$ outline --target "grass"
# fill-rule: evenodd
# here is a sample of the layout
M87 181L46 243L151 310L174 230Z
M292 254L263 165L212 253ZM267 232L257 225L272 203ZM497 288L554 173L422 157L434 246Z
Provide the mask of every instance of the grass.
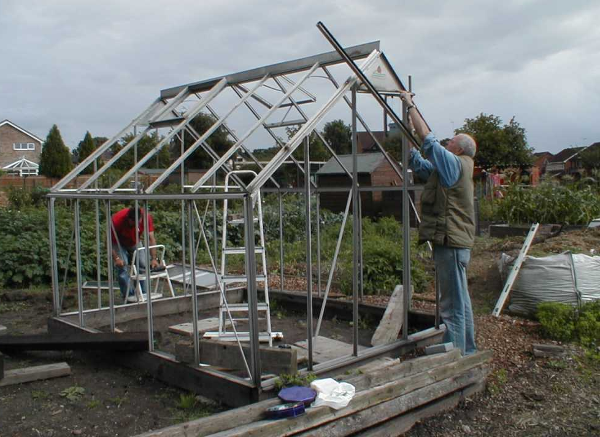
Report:
M85 393L85 389L82 387L76 386L72 386L63 390L60 394L60 396L67 398L68 400L72 402L76 402L80 400L83 396Z
M209 416L215 412L215 408L209 404L202 402L198 396L193 393L186 394L181 394L178 401L175 404L175 408L170 409L173 415L172 419L174 423L178 423L185 422Z

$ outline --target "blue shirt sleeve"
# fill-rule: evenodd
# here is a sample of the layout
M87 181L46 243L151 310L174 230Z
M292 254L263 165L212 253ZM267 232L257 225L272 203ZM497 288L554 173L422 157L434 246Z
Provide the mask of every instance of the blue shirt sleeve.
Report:
M455 155L444 148L439 142L431 131L424 140L422 150L425 156L440 175L440 181L442 185L447 188L452 186L457 183L460 177L462 167L460 159Z
M423 158L417 149L411 147L411 155L409 161L409 166L413 171L416 176L421 180L426 181L434 170L432 163Z

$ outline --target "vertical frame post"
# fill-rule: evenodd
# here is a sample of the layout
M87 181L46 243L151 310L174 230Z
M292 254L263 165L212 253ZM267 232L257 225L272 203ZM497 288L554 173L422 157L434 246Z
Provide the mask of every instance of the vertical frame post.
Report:
M115 320L114 297L113 277L112 246L112 227L111 204L110 200L106 200L106 217L107 261L107 273L109 292L110 324L111 332L115 332Z
M308 357L308 370L313 370L313 319L312 296L312 241L311 208L310 151L310 145L309 134L304 138L304 171L306 226L306 270L307 292L307 335Z
M353 303L353 355L358 357L358 284L359 254L358 245L360 220L359 219L359 202L357 160L357 95L356 84L352 88L352 97L351 101L352 105L352 173L353 180L352 185L353 229L353 275L352 279Z
M53 313L55 317L59 316L61 311L59 286L58 265L56 238L55 208L55 198L49 198L49 235L50 245L51 267L52 286L53 294Z
M186 221L185 216L186 209L185 204L185 200L181 200L181 231L182 253L182 274L184 295L187 295L187 285L186 262L186 247L185 224ZM180 173L181 194L185 193L185 164L183 160L181 163L180 169L181 175ZM185 129L181 133L180 155L183 155L185 151L185 145L184 141L185 135Z
M194 363L196 367L200 361L198 324L198 308L196 282L196 254L195 250L196 248L194 236L194 230L193 199L188 202L188 229L190 257L190 270L191 274L190 278L192 306L192 315L194 351Z
M278 194L279 206L279 229L280 251L280 291L284 292L284 253L283 230L283 205L282 194L280 190Z
M84 310L83 299L82 279L81 264L81 246L80 223L80 199L76 199L75 206L75 216L74 220L75 224L75 238L76 260L76 276L77 284L78 302L79 322L81 327L85 326L83 311Z
M100 230L100 213L99 200L97 199L93 202L95 202L95 213L96 235L96 275L97 285L98 305L98 309L102 308L101 270L101 253ZM97 170L97 160L94 160L94 174ZM98 189L98 180L95 183L95 188Z
M245 224L244 228L245 234L246 258L246 273L248 290L248 315L250 343L252 380L259 392L261 388L261 372L258 318L258 307L257 284L254 232L254 218L253 205L254 199L249 195L244 196L244 216Z
M317 284L318 292L317 294L320 299L321 295L321 248L320 225L320 194L317 190L316 195L316 228L317 250Z
M403 321L402 338L406 340L408 337L408 315L410 302L411 288L411 268L410 251L411 247L410 234L410 211L409 207L410 199L408 190L410 181L408 176L409 154L410 143L404 134L402 140L402 211L403 243ZM402 120L407 127L408 125L408 115L406 109L406 104L403 100L402 105Z
M148 218L149 212L149 203L146 199L144 202L144 212L143 216L144 224L144 240L146 263L145 271L146 281L146 298L147 306L148 328L149 351L154 351L153 324L152 294L151 273L151 259L150 255L149 232L148 224L149 220ZM136 221L136 235L137 233L137 225L138 221Z

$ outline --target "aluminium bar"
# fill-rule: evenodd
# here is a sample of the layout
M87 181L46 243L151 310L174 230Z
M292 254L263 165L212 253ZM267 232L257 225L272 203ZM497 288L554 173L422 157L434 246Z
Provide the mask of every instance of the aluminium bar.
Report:
M182 271L183 287L184 295L187 296L187 282L186 259L186 245L185 222L185 200L181 200L181 235L182 257ZM186 163L182 162L180 168L180 176L181 194L185 193L185 164ZM180 137L180 154L184 154L185 142L185 131L182 131Z
M141 200L209 200L215 199L217 200L228 199L241 199L244 197L244 193L235 192L221 193L195 193L173 194L147 194L143 193L137 194L108 194L83 193L79 194L63 193L57 192L59 193L48 193L47 196L51 198L84 199L105 199L130 201Z
M317 256L317 290L318 288L317 294L320 299L321 295L321 252L320 217L320 197L319 193L316 193L316 211L315 209L316 217L316 228L317 250L316 252Z
M358 280L359 256L358 249L359 228L360 224L359 217L359 209L358 200L359 196L358 187L358 177L357 144L356 126L357 116L357 84L352 87L352 151L353 169L352 196L353 218L353 272L352 281L353 303L353 355L358 357Z
M81 327L85 327L85 323L83 315L83 311L84 307L83 302L82 276L81 255L81 242L80 219L80 201L78 198L75 203L74 220L75 235L76 267L77 294L78 298L78 302L79 322Z
M233 106L223 117L219 119L196 140L171 166L162 173L154 183L150 185L146 191L147 193L151 193L186 159L220 127L234 111L238 108L264 84L268 78L268 76L264 76L244 97L236 102Z
M59 285L58 262L56 238L55 206L55 199L50 197L48 211L49 215L48 219L49 227L50 257L51 255L51 271L53 298L53 313L56 318L60 315L60 298Z
M325 115L337 102L359 79L353 75L349 77L344 86L339 88L336 92L311 119L296 132L283 149L279 151L271 160L271 161L248 186L248 190L253 193L262 187L266 181L296 149L304 137L315 129L318 123L322 120ZM373 51L363 63L362 68L367 68L377 59L379 54L377 51Z
M196 258L194 236L194 226L193 203L191 199L188 203L188 231L190 255L191 277L192 309L193 317L192 321L193 325L194 360L194 366L198 366L200 362L199 340L198 325L198 307L196 281ZM199 222L199 227L202 226Z
M346 205L342 222L337 241L336 246L330 268L328 280L326 287L325 292L321 306L320 313L315 333L315 337L319 336L320 329L324 313L325 307L331 287L333 281L333 277L338 258L345 229L347 220L352 199L352 190L348 194L348 199Z
M260 162L248 148L242 143L241 147L251 160L262 170L263 166ZM223 123L223 127L227 132L233 139L236 143L239 139L235 133L228 127L227 123ZM207 105L207 108L214 117L219 118L216 112L212 109L210 105ZM281 185L273 178L271 178L271 181L277 189ZM216 181L216 175L213 179L213 185L216 189L217 186Z
M312 296L312 240L311 217L311 195L310 172L310 143L309 138L307 135L304 140L304 159L305 171L304 176L306 227L306 269L307 291L307 337L308 359L308 370L312 372L313 366L313 319Z
M262 125L271 114L277 110L279 105L289 97L300 85L306 81L319 66L316 62L301 79L297 85L293 87L274 104L274 107L269 110L235 143L219 160L214 166L209 169L192 188L192 191L195 191L207 181L212 175L214 173L240 148L240 144L244 142L256 129Z
M99 201L98 199L94 200L95 206L95 214L96 236L96 275L98 287L97 286L98 302L98 308L100 309L102 306L102 293L100 284L101 282L101 260L100 225L99 218L100 214ZM94 172L97 171L97 160L94 160ZM97 183L96 186L97 189Z
M114 298L113 275L112 248L112 227L111 204L109 199L106 203L106 233L107 255L107 275L109 291L109 302L110 324L111 332L115 332L115 305Z
M265 129L274 140L276 145L282 149L285 145L280 138L276 135L274 133L271 129L265 127L265 122L262 126L266 128ZM261 117L259 114L252 106L249 102L246 102L245 105L255 117L258 121ZM292 156L291 160L297 167L300 171L304 171L299 162ZM234 90L240 98L241 97L240 93L235 87ZM281 104L278 108L282 108L285 105ZM261 170L265 167L260 166ZM273 176L269 179L273 180Z
M251 97L255 100L260 103L268 109L270 109L274 106L272 104L262 97L254 93ZM244 93L248 93L248 88L240 84L236 85L235 84L232 88L238 89L244 92Z
M303 87L301 87L298 89L312 100L312 102L316 102L317 101L317 97L313 94L311 93ZM288 82L291 86L295 85L295 82L287 77L287 75L281 75L281 78Z
M226 80L224 78L214 86L207 94L204 99L200 100L197 105L185 114L185 121L182 122L177 126L150 151L132 168L123 175L113 186L109 192L113 192L117 188L121 186L130 176L140 168L156 153L166 144L188 123L211 101L224 89L227 84Z
M152 352L155 350L154 343L153 315L152 300L151 258L149 236L149 204L148 200L144 200L144 208L143 219L144 231L145 261L146 293L148 333L149 351ZM139 223L137 215L138 208L136 203L136 223ZM138 285L139 283L139 267L136 271L138 276ZM138 232L136 232L136 240L138 237ZM135 262L139 262L139 255L138 258Z
M99 147L72 170L50 189L52 192L57 191L63 188L68 184L88 166L105 152L117 141L143 118L160 103L162 103L162 99L158 98L147 107L142 113L123 129L118 133Z
M374 97L380 105L389 115L393 120L401 129L404 134L413 145L414 147L419 148L419 144L409 128L405 124L385 101L363 72L355 63L349 55L348 55L322 22L318 22L317 27L345 61L348 65L359 78L362 83Z
M407 137L402 137L402 166L403 176L402 205L403 250L403 271L402 275L403 283L403 313L402 338L406 340L408 337L408 315L410 302L410 298L412 290L411 267L410 224L409 193L406 188L408 185L408 170L410 146ZM403 101L402 104L402 112L405 124L408 124L407 104Z
M298 119L296 120L291 120L272 123L265 123L265 128L270 129L285 127L301 125L305 123L306 123L306 119Z
M342 163L332 147L330 146L328 142L318 130L319 129L315 129L314 131L322 142L332 155L338 164L350 178L352 178L351 174L347 169ZM309 118L293 98L290 95L290 102L294 105L295 109L299 112L304 119L304 123L303 124L307 122ZM281 83L278 78L273 78L276 82L285 93L285 87Z
M280 251L280 291L284 292L284 255L283 232L283 202L281 190L280 189L278 194L279 206L279 229Z
M261 373L260 350L259 336L258 313L257 276L256 270L254 224L254 214L253 207L254 199L248 194L244 199L244 226L246 253L246 269L248 300L248 317L250 344L250 348L252 379L259 393L261 389Z
M290 61L265 66L241 72L170 88L161 91L161 98L170 98L179 92L183 87L189 87L191 92L200 92L209 89L216 83L224 78L232 85L255 81L267 74L271 76L283 75L293 73L301 72L309 69L316 63L323 65L333 65L343 62L342 57L335 51L324 53ZM352 59L359 59L367 57L374 50L378 50L380 45L379 41L375 41L346 48L347 52Z

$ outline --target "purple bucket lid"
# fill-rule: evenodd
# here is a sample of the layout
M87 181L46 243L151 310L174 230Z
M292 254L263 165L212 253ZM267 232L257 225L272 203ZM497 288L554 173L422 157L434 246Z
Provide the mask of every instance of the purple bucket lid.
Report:
M313 402L317 395L316 391L308 387L296 386L285 388L279 392L278 397L285 402L303 402L307 406Z

